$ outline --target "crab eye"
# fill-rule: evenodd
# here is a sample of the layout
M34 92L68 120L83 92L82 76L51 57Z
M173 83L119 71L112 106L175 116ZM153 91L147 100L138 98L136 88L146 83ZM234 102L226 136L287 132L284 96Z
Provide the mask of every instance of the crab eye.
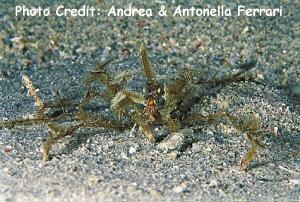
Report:
M160 88L158 88L157 91L158 94L160 94Z

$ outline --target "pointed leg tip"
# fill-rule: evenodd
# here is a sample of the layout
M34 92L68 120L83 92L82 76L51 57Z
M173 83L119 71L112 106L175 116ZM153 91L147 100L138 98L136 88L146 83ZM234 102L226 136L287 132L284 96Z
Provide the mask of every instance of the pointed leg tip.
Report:
M250 163L251 162L245 159L242 159L240 165L240 169L244 171L247 170L248 167Z
M155 143L156 141L154 137L155 136L150 136L149 135L148 140L150 143Z
M140 51L144 51L145 50L145 46L143 42L142 44L141 42Z
M45 148L42 148L42 157L43 161L48 161L49 159L49 150Z
M43 161L48 161L49 159L49 155L47 154L43 154Z

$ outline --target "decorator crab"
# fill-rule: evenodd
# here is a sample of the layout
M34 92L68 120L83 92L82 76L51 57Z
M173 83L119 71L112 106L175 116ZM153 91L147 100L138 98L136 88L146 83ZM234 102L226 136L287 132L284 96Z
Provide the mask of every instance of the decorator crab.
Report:
M225 120L234 127L241 133L246 134L246 136L251 143L251 147L241 162L242 168L246 168L255 156L257 149L261 145L258 140L259 135L261 131L259 128L259 118L254 116L241 120L225 111L220 111L207 115L203 115L192 111L193 106L202 102L204 98L217 89L235 82L240 82L253 81L253 78L248 74L248 70L254 66L256 62L251 62L240 66L240 72L218 78L205 79L202 71L195 68L187 67L182 68L177 77L174 78L169 81L158 81L155 70L148 60L147 52L143 43L140 48L141 59L143 67L143 71L146 81L144 88L141 92L135 92L126 87L126 82L133 80L133 71L129 70L125 70L115 75L109 72L107 68L110 61L97 65L95 69L88 72L88 76L84 82L87 89L85 96L79 100L73 100L58 97L55 101L47 102L42 99L28 76L24 75L23 78L24 83L35 102L37 110L34 114L28 117L19 118L12 120L1 121L0 126L10 128L16 125L47 124L49 131L49 136L44 140L42 148L43 160L48 160L51 147L59 140L67 136L73 135L79 128L100 128L118 131L120 132L131 129L137 124L151 144L157 142L157 138L153 131L153 127L165 126L169 131L169 135L172 139L173 134L189 133L193 130L182 130L182 128L191 127L213 121ZM109 107L109 112L105 114L100 112L89 110L89 106L95 104L91 102L97 97L100 97ZM99 89L95 87L100 84L103 88Z

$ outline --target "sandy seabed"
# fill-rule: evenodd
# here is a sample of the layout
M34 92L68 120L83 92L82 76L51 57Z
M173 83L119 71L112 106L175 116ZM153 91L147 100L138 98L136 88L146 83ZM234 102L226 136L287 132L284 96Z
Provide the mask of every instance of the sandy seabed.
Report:
M214 96L208 96L205 100L204 112L226 110L238 117L253 113L260 117L261 127L270 130L270 134L261 138L266 149L259 149L257 158L251 163L247 172L240 170L239 164L249 145L242 134L233 133L231 128L224 123L216 124L208 124L194 128L194 134L199 137L175 159L160 151L155 144L149 144L143 135L137 130L132 133L114 133L110 131L81 129L74 136L66 138L55 145L52 151L53 158L49 161L43 163L40 150L43 139L47 137L47 126L41 125L0 129L0 201L211 201L274 201L299 201L300 194L300 170L299 157L300 146L299 67L300 5L297 1L290 3L283 1L265 1L264 4L248 3L246 7L267 7L276 8L283 6L283 16L261 17L232 16L228 17L108 17L104 16L90 17L15 17L15 4L0 2L0 71L0 120L29 115L35 111L34 100L25 93L21 80L23 74L29 75L33 82L39 88L42 99L52 100L57 90L64 96L75 99L84 95L85 87L81 85L88 70L93 69L96 64L110 58L118 58L109 67L111 71L116 72L126 69L136 70L135 80L130 84L130 88L141 91L144 81L140 70L139 47L142 42L146 44L151 62L155 67L161 80L177 74L185 65L206 69L208 76L229 74L238 71L233 67L255 57L258 62L253 70L261 84L249 82L232 84L224 88ZM66 2L56 1L32 2L33 6L49 7L53 9L62 4L69 8L78 8L84 4L107 11L111 6L122 7L130 3L91 1ZM158 9L163 1L148 3L136 0L135 7ZM184 6L193 6L191 0L165 4L168 9L174 9L180 4ZM218 6L221 2L202 1L203 5ZM239 4L232 2L226 4L226 8L235 8ZM164 129L156 129L155 133L160 134Z

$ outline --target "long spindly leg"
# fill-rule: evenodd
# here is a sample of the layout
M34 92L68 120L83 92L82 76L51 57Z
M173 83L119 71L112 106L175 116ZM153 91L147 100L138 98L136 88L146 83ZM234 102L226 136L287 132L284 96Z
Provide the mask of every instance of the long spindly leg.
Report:
M249 133L246 134L246 135L251 144L251 147L247 152L241 161L241 167L244 171L247 168L250 163L255 157L257 153L257 150L259 146L263 146L259 143L259 141L253 137L253 134Z
M155 142L155 138L152 130L148 122L138 122L139 125L141 129L147 138L150 143L154 143Z
M256 156L258 147L264 147L259 141L256 137L262 132L263 132L260 128L260 122L259 117L254 115L240 121L239 121L237 117L232 116L228 115L228 117L231 122L236 129L245 134L246 134L247 138L250 142L251 143L251 147L247 152L241 161L241 167L244 171L247 168L250 163L255 157Z
M230 121L235 128L242 133L246 134L247 138L250 142L251 143L251 147L247 152L243 158L241 162L241 167L242 169L246 169L250 163L255 157L256 156L258 147L264 147L259 141L256 137L259 133L263 132L263 131L259 129L259 118L255 116L248 117L248 119L243 119L241 122L237 117L227 114L229 113L223 112L218 112L210 115L192 114L188 117L185 120L186 123L199 123L217 121L222 119L226 119Z
M189 125L189 124L193 125L193 123L199 123L208 122L217 121L228 117L228 114L225 112L224 112L220 111L222 112L218 112L208 115L204 115L193 113L195 114L191 114L182 121L182 123Z
M74 134L74 133L82 124L71 126L67 128L62 127L57 124L48 124L49 130L50 130L50 134L49 137L43 142L42 153L44 162L45 161L49 160L49 153L53 145L59 140L67 136Z
M149 142L154 143L155 141L155 137L151 128L150 123L151 121L141 113L139 112L137 112L134 117L135 122L139 125L140 129L145 135L147 138Z
M176 102L168 101L167 101L164 108L161 112L161 117L162 119L166 124L172 133L178 132L180 129L180 124L177 120L172 118L171 116L171 112L176 109Z
M140 130L143 132L150 143L154 143L155 142L155 138L154 134L150 125L150 121L148 120L146 120L140 117L136 117L136 122L139 126Z

